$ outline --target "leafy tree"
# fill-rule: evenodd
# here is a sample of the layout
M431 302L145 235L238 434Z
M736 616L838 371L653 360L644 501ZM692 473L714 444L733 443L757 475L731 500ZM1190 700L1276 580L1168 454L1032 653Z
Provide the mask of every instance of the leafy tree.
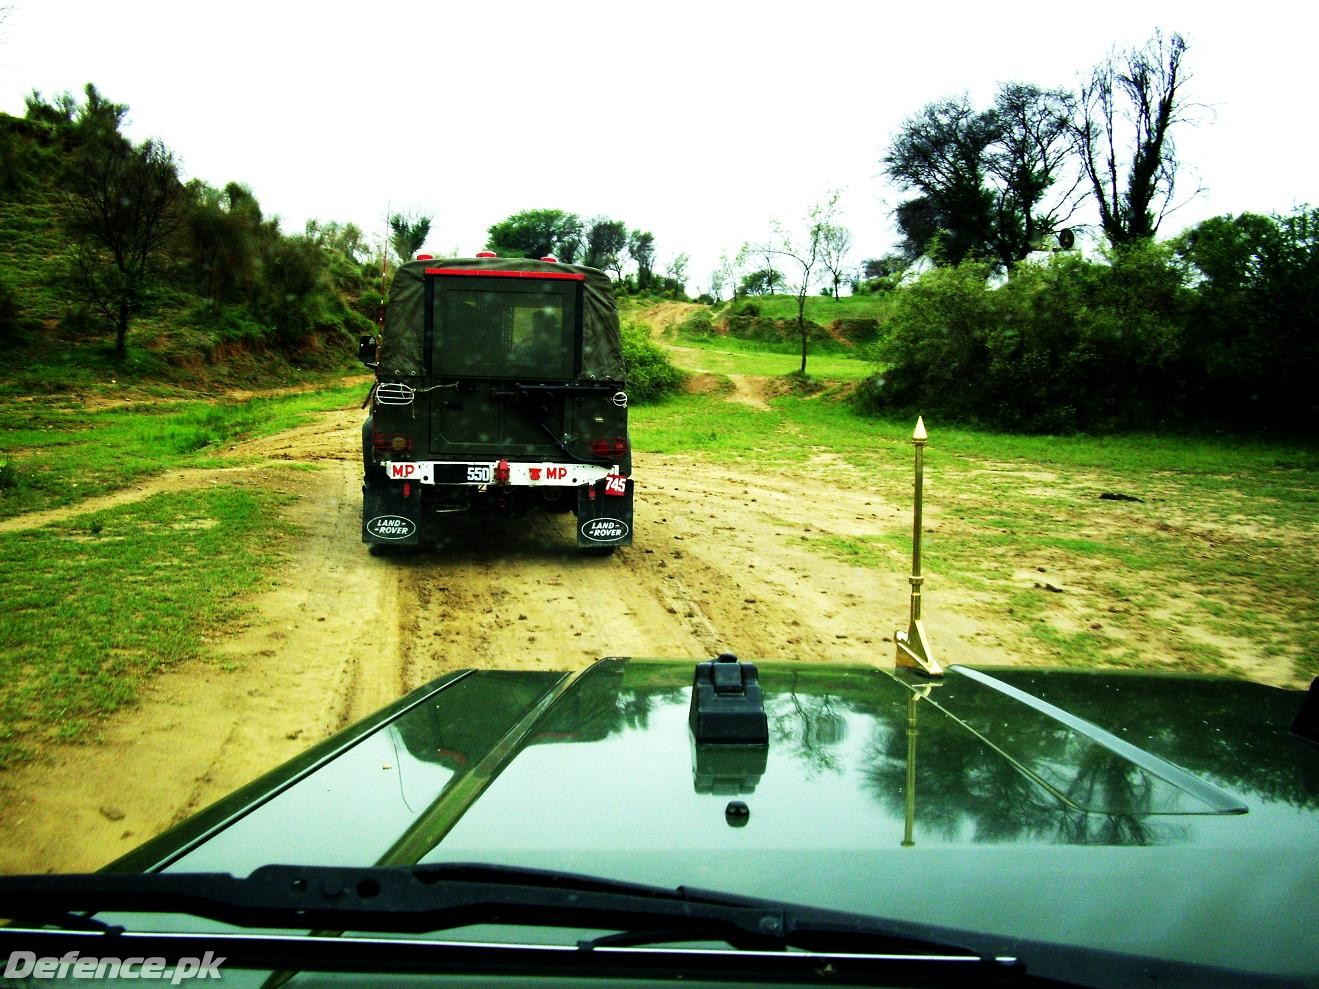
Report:
M628 233L626 225L621 221L615 221L603 216L597 216L590 221L586 233L584 264L601 270L613 271L617 280L622 280L622 257L628 246Z
M1102 261L1090 261L1072 253L1055 255L1048 264L1020 266L1011 280L997 288L989 287L990 263L969 261L933 270L895 292L881 355L890 368L863 389L863 404L887 411L937 411L946 417L1029 431L1067 432L1156 427L1160 422L1184 418L1187 388L1185 350L1190 298L1184 273L1172 262L1168 246L1137 244Z
M679 253L666 265L665 278L667 285L671 290L674 297L680 297L685 295L685 288L688 276L687 272L690 256L686 253Z
M1000 86L992 112L995 140L988 150L986 165L993 189L994 254L1001 265L1010 269L1038 247L1043 237L1061 228L1076 212L1084 198L1082 177L1072 165L1075 155L1074 133L1072 125L1072 99L1060 90L1044 90L1031 84L1013 83Z
M334 221L325 222L310 218L306 223L304 234L306 238L322 248L335 252L354 262L360 262L370 253L370 249L360 228L352 223L340 224Z
M738 278L738 261L729 258L727 252L721 252L718 268L710 274L710 292L715 302L720 301L725 289L730 290L734 299L738 296L740 289Z
M1183 87L1188 79L1181 65L1188 45L1177 33L1166 41L1157 30L1144 47L1113 55L1095 67L1087 83L1082 87L1074 133L1086 176L1099 210L1102 227L1111 245L1118 246L1152 238L1172 205L1178 163L1170 129L1184 118Z
M1202 410L1239 426L1247 424L1286 429L1302 428L1311 431L1319 424L1319 406L1314 397L1315 382L1319 380L1319 338L1314 331L1313 314L1319 306L1319 210L1303 208L1286 217L1246 214L1210 218L1174 239L1177 255L1197 289L1188 331L1188 363L1198 383L1197 400Z
M637 283L639 291L644 291L649 287L652 277L656 253L653 234L646 232L635 230L630 233L628 244L628 253L637 266Z
M1009 269L1035 249L1041 237L1053 231L1075 212L1081 200L1078 177L1065 178L1074 151L1069 97L1062 92L1019 83L1000 85L993 108L981 112L973 108L966 96L932 103L904 123L884 161L888 174L903 187L920 194L900 204L895 214L904 236L903 253L912 260L925 254L952 265L966 258L983 258Z
M389 216L388 221L391 232L390 244L402 263L409 261L422 246L430 231L432 217L423 214L394 212Z
M741 295L749 295L764 296L774 294L777 286L782 280L782 276L772 268L762 268L743 276L738 286L738 290Z
M220 305L248 301L252 285L258 277L257 233L262 221L260 209L249 190L233 182L222 192L198 180L194 180L186 187L191 200L185 225L189 253L194 261L190 268L194 274L197 290L210 302Z
M65 227L76 246L78 268L87 297L114 328L116 357L124 357L129 323L145 304L151 281L159 269L166 245L183 223L187 197L179 180L173 154L160 142L148 141L134 148L117 131L128 108L104 100L90 83L86 88L87 100L78 111L74 124L79 147L69 174L63 214Z
M932 103L904 123L883 162L888 175L903 188L919 194L898 206L896 220L904 236L903 253L913 259L929 252L931 243L939 237L942 259L954 264L969 256L984 256L993 237L992 196L986 187L987 153L996 136L996 126L991 114L974 110L965 96Z
M489 227L486 247L502 256L513 257L540 258L549 255L554 255L571 264L582 236L582 223L576 215L555 209L539 209L517 213Z

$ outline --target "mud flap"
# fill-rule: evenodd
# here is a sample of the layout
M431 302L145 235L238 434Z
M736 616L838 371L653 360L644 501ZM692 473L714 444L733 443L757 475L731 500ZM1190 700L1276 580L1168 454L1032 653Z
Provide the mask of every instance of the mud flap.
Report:
M607 479L578 488L577 519L577 544L582 547L623 546L632 544L634 482L630 478L625 481L625 492L621 495L606 494Z
M362 542L373 545L419 545L419 535L421 504L420 484L406 483L402 484L367 484L363 486Z

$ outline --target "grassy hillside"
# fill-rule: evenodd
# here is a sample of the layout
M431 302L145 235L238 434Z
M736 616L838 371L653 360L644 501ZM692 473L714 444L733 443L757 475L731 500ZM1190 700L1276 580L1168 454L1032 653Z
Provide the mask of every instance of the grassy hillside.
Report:
M89 137L91 110L63 105L35 107L25 119L0 114L0 302L0 391L19 394L102 394L132 384L159 393L189 393L233 387L278 387L351 367L357 333L371 328L361 309L379 265L364 265L353 255L362 249L354 242L347 251L324 235L342 231L333 223L312 236L286 237L241 186L232 185L222 192L195 181L184 187L173 177L177 209L171 235L153 256L148 277L130 322L124 355L113 354L114 331L85 276L95 271L103 288L120 276L105 245L78 234L72 224L70 175L85 148L98 141L129 157L135 152L114 130Z

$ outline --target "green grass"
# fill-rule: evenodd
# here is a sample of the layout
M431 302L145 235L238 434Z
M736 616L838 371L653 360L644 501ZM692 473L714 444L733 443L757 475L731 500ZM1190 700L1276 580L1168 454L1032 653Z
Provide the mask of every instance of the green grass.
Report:
M1314 540L1319 494L1319 450L1290 443L1153 435L1114 437L1026 437L942 427L931 421L926 455L926 518L939 521L922 546L928 574L997 602L997 612L1065 664L1148 665L1139 644L1148 644L1183 670L1224 672L1230 650L1291 656L1297 680L1319 676L1319 544ZM823 452L840 458L856 470L848 482L872 485L899 501L909 498L913 464L912 423L868 419L829 399L777 398L766 412L716 396L687 395L653 407L632 410L633 438L639 450L700 455L755 471L802 465ZM858 567L889 570L909 562L910 532L871 536L815 538L809 546ZM1104 492L1125 494L1140 501L1105 501ZM1060 594L1043 588L1048 582L1063 586ZM1038 574L1036 588L1021 573Z
M321 391L225 402L139 400L123 406L89 410L77 401L50 399L38 401L0 400L0 435L4 436L0 459L7 461L7 483L0 487L0 519L33 510L59 507L125 487L135 481L177 467L222 465L216 448L235 440L273 434L296 426L317 412L360 403L364 387L353 385Z
M5 603L0 623L0 765L33 754L44 740L81 738L103 715L134 702L142 683L156 671L203 654L205 633L237 615L236 598L253 588L274 557L275 531L286 537L289 527L276 516L279 500L273 494L223 487L199 492L162 494L131 506L83 515L65 524L0 535L0 597Z
M806 319L825 326L839 319L876 319L882 322L887 318L892 304L891 294L844 296L837 300L818 295L806 297L804 315ZM790 295L775 295L762 297L747 297L735 304L732 312L751 304L757 309L760 316L768 318L795 321L797 317L797 299Z
M761 344L730 337L683 337L679 338L679 347L695 353L681 355L680 364L718 374L739 374L772 377L781 376L800 370L800 344ZM807 373L813 378L842 382L863 380L876 372L876 364L853 351L831 341L825 344L812 344L808 350Z

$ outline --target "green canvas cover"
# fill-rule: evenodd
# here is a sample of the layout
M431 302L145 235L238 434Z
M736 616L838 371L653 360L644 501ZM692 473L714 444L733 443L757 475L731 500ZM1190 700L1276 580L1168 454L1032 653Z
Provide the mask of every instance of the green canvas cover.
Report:
M514 258L459 258L410 261L397 268L390 292L381 341L379 375L383 378L421 377L424 373L424 283L426 270L437 268L468 268L495 271L513 271L559 273L570 272L584 276L582 379L621 382L625 379L619 322L610 278L603 271L589 267Z

